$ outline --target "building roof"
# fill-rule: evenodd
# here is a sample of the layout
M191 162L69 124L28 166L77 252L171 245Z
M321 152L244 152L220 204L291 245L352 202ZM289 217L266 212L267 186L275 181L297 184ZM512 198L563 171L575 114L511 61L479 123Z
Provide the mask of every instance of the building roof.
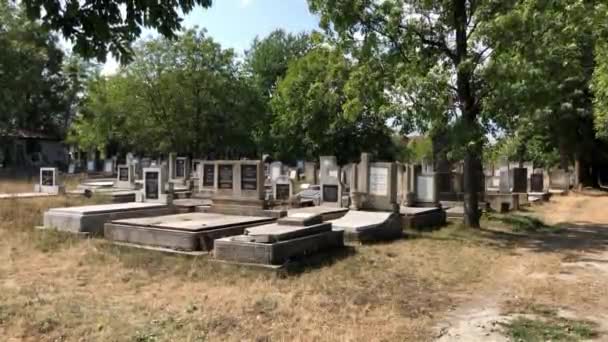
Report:
M62 140L55 136L43 133L28 130L20 129L15 130L7 131L0 131L0 136L3 137L15 138L26 139L51 140L55 140L57 141Z

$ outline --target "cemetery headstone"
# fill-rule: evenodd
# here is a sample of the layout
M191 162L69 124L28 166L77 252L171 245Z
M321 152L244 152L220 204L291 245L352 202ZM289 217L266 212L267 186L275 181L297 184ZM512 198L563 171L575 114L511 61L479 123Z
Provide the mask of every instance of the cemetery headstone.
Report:
M320 178L321 188L321 201L322 205L342 207L342 196L343 186L340 180L340 168L337 164L337 160L335 156L320 156L321 172Z
M61 183L61 179L58 169L53 167L41 167L39 173L39 183L35 187L35 192L48 193L52 194L56 194L63 193L64 189Z
M528 169L526 168L514 168L512 169L513 181L513 185L512 192L515 193L527 193L527 175Z
M538 192L536 193L544 192L544 177L542 173L533 173L531 176L531 192Z
M115 183L115 187L120 188L129 189L133 189L135 184L134 165L119 165L117 169L117 179Z
M165 187L168 181L165 168L161 166L155 166L143 169L143 188L141 191L141 201L146 202L171 203L171 196L167 192Z
M108 158L104 160L104 173L109 175L113 175L114 173L115 166L114 159L112 158Z
M270 180L273 182L277 180L282 174L283 176L283 166L281 162L280 161L276 161L269 164L269 170Z
M313 162L305 162L304 165L304 176L306 180L307 183L312 184L317 184L318 182L318 170L317 163Z
M509 193L511 190L510 182L509 171L508 169L501 169L500 171L499 186L499 191L502 193Z
M202 162L202 160L198 159L193 159L192 163L191 174L191 178L197 178L198 180L199 174L199 168L201 168Z
M289 201L293 194L293 181L289 177L283 176L278 177L273 183L273 197L275 201L284 202Z

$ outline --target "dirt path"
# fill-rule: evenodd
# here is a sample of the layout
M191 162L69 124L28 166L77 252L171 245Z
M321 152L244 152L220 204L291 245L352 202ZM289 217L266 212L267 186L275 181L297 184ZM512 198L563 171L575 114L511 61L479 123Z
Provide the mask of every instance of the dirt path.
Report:
M553 198L550 203L532 209L531 214L540 217L545 223L562 228L558 234L539 234L523 239L518 239L512 251L513 257L511 265L500 272L498 279L491 279L477 292L470 296L445 317L436 328L438 341L508 341L503 333L501 324L527 313L530 308L541 305L555 309L561 317L596 322L600 334L596 340L608 341L608 197L597 194L583 195L572 194L568 196Z

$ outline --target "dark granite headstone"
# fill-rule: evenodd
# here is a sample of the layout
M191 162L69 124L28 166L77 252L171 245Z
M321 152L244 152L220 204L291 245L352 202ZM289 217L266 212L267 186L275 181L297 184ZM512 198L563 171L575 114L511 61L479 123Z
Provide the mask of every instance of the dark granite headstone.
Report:
M203 170L203 186L208 187L212 187L214 186L215 172L215 165L211 164L205 164Z
M183 159L177 159L175 162L176 169L175 172L175 177L177 178L181 178L185 177L185 160Z
M129 180L129 172L128 167L120 167L119 170L119 181L124 182L128 182Z
M44 186L54 186L54 171L50 170L42 170L41 175L41 185Z
M290 185L288 184L275 184L276 188L275 199L278 200L288 200L290 196Z
M241 190L257 190L258 175L257 174L257 165L241 165Z
M146 172L145 177L146 181L145 186L145 197L149 199L158 199L159 197L159 172Z
M218 182L218 187L221 189L232 189L233 187L233 165L218 165L218 171L219 175Z
M536 173L531 175L531 191L534 192L543 192L544 190L544 178L543 174L539 173Z
M514 168L513 171L513 187L512 192L515 193L526 193L527 191L527 168Z
M338 186L336 185L323 185L323 189L322 190L323 194L323 198L322 196L324 202L331 202L333 203L338 202Z

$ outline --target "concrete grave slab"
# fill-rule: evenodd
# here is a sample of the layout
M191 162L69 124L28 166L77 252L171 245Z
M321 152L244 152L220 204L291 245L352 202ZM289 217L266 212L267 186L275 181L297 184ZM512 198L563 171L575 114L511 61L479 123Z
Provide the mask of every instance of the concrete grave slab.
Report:
M441 226L446 223L446 213L442 208L434 207L407 207L403 206L399 208L402 216L402 223L405 228L414 229L429 229Z
M279 219L277 223L285 225L306 226L323 222L323 218L320 214L309 212L310 213L304 212L294 213L285 217Z
M325 232L272 243L261 243L248 241L249 237L246 235L222 238L215 241L214 256L217 259L222 261L235 262L239 264L274 265L283 265L295 259L326 250L343 247L344 244L343 231L335 231L331 230Z
M133 202L131 203L120 203L61 208L53 208L44 213L43 226L46 228L53 228L64 231L75 233L80 233L99 234L103 233L103 225L111 220L135 217L152 216L168 214L173 213L174 209L168 206L156 203L141 203Z
M250 238L252 242L270 243L298 238L304 236L316 234L329 231L333 228L331 223L320 223L318 224L314 224L307 226L300 226L276 224L269 224L245 229L245 235Z
M342 208L326 206L311 206L313 207L308 207L289 209L287 213L287 217L302 214L309 214L320 215L323 221L327 221L336 219L344 216L349 210L348 208Z
M276 219L268 217L240 216L197 212L190 213L131 219L115 220L106 224L104 230L104 236L111 241L159 247L185 251L208 251L213 249L214 240L222 237L242 234L245 228L258 225L269 223Z
M401 238L402 232L400 215L395 213L387 212L376 212L351 210L346 215L341 218L331 221L333 225L333 229L344 231L344 238L348 241L371 241Z

